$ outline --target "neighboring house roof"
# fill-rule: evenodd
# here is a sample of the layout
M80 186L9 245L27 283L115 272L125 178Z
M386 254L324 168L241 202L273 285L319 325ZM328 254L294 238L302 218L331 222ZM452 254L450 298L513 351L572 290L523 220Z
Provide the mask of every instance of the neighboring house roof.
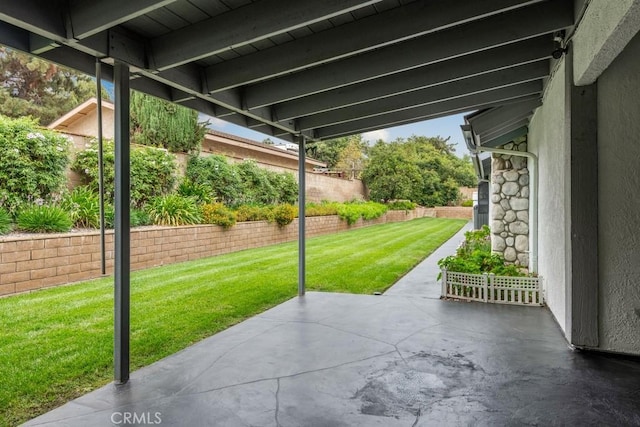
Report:
M81 120L85 120L88 115L96 111L97 107L97 102L96 98L91 98L70 111L47 126L50 129L57 130L63 132L69 129L72 125ZM102 101L103 109L114 110L114 105L107 101ZM88 136L97 136L95 135L85 135Z
M271 164L268 157L284 159L290 163L298 160L298 154L291 151L286 151L276 147L224 132L208 129L203 147L207 151L231 156L242 150L242 157L260 159L262 163ZM89 137L97 137L97 123L95 114L97 110L97 98L91 98L78 106L50 124L48 128L56 131ZM325 167L326 163L307 157L306 161L307 167ZM103 113L109 112L109 116L113 116L114 104L103 100ZM111 120L102 119L104 124L112 124ZM104 133L109 136L114 133L111 131ZM216 144L215 149L207 149ZM108 116L104 113L103 117ZM91 120L87 123L82 122ZM276 163L272 164L282 166Z

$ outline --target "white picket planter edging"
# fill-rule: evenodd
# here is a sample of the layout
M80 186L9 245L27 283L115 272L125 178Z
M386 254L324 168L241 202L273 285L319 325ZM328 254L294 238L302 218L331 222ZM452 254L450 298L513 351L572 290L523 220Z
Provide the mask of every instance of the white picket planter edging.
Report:
M493 274L473 274L452 272L442 269L442 297L489 303L542 306L544 304L542 294L541 277L525 277L497 276Z

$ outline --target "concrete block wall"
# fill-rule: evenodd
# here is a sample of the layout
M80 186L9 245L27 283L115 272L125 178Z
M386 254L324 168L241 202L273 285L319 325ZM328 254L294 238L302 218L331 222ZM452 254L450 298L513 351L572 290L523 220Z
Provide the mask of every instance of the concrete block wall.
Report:
M435 213L435 217L440 218L452 218L461 219L472 220L473 216L473 207L462 207L454 206L452 207L438 207L432 208Z
M98 231L0 238L0 296L101 277L100 235ZM136 270L219 255L232 252L296 240L298 235L298 219L281 229L275 224L262 221L239 223L227 230L215 225L202 225L175 227L142 227L131 230L131 269ZM390 211L380 218L369 221L360 220L351 226L336 216L307 217L307 236L312 237L380 223L405 221L423 217L436 217L435 209L419 208L413 211ZM113 274L113 230L108 230L105 237L107 274Z

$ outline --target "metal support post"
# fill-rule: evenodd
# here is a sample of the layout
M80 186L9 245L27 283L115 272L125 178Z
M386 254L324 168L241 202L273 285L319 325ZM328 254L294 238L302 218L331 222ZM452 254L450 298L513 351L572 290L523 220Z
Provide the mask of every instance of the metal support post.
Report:
M103 150L103 134L102 101L101 67L101 62L99 58L96 58L96 95L97 103L98 139L98 165L99 201L100 240L101 258L101 274L106 275L106 259L105 236L105 223L104 200L104 173Z
M299 195L298 199L299 205L299 218L298 223L299 227L298 240L298 288L298 295L302 297L305 293L306 281L306 237L305 233L306 225L305 207L306 201L306 155L305 151L306 139L302 134L299 138L299 163L298 167L299 179Z
M130 114L129 67L117 60L114 65L115 115L115 231L114 270L115 277L114 310L114 366L115 382L122 384L128 382L130 370L130 144L129 127Z

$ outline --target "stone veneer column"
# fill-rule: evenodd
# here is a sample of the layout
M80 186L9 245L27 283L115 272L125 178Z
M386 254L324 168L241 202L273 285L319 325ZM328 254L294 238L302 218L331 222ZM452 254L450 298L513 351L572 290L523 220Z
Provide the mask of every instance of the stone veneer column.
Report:
M529 260L529 174L526 157L496 154L492 154L491 193L491 206L490 204L492 250L504 256L506 262L528 268ZM527 141L523 139L504 145L503 149L523 152L527 151Z

